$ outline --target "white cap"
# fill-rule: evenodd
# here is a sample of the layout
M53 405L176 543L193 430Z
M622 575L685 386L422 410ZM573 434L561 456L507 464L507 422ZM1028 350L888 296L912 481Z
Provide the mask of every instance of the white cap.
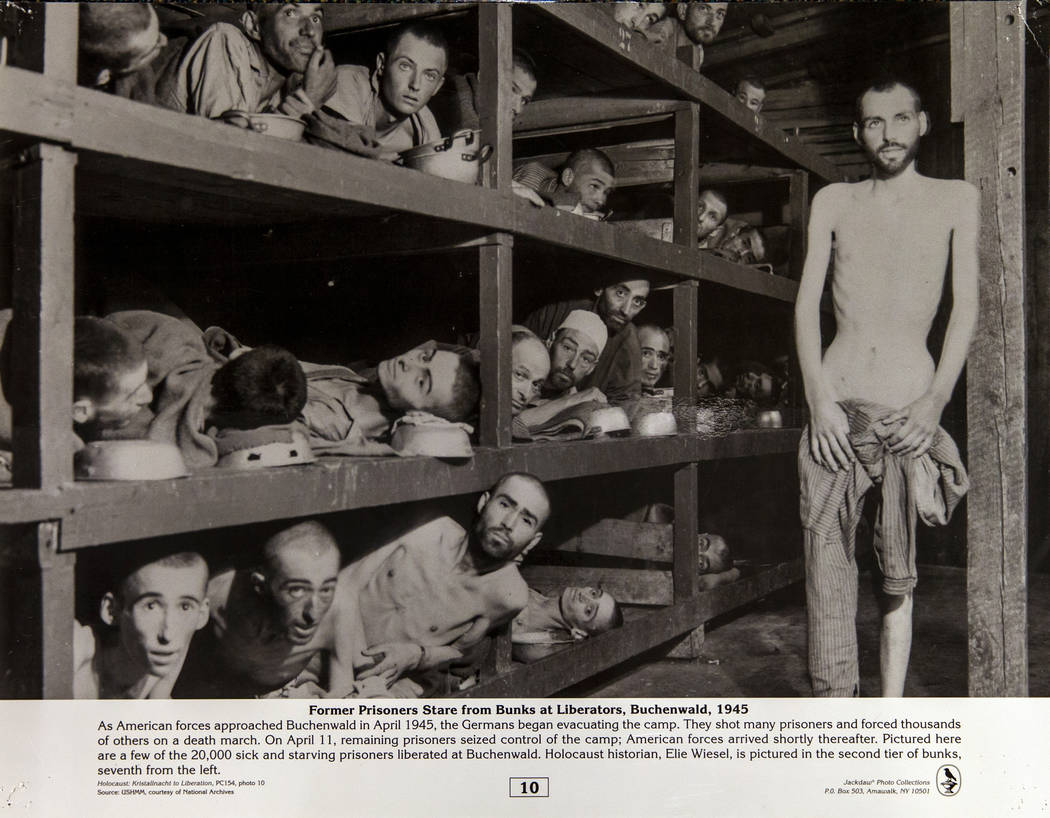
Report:
M587 310L578 309L570 312L563 322L556 329L555 334L562 329L573 329L583 334L592 340L597 345L597 354L600 356L606 345L608 338L608 330L604 322L597 313Z

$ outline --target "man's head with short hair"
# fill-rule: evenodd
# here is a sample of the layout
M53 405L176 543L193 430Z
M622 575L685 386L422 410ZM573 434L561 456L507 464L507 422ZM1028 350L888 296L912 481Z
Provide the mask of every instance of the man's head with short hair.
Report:
M706 189L700 192L698 203L698 240L702 241L717 229L725 220L728 214L728 204L724 195L719 191L712 189Z
M322 48L323 28L323 10L321 4L295 3L270 3L252 2L241 17L241 24L248 37L257 42L262 53L270 65L283 74L304 73L315 50Z
M753 74L741 78L737 83L734 92L735 98L757 115L760 114L766 97L766 88L762 80Z
M405 119L422 109L442 86L449 61L449 48L447 40L441 28L433 23L422 21L401 26L390 35L382 52L377 55L376 74L379 80L381 102L388 114L396 120Z
M593 371L607 343L608 331L600 316L588 310L572 310L548 340L547 344L550 354L550 370L545 383L551 393L563 393L576 386Z
M733 560L729 547L724 538L717 534L701 533L698 537L698 572L702 574L711 573L721 573L733 569Z
M642 385L650 388L655 387L662 377L669 363L671 343L668 334L660 327L650 324L639 326L637 332L642 358L642 370L641 377Z
M130 74L147 66L167 43L166 37L160 32L158 18L151 4L133 2L79 3L78 60L78 80L82 85L97 86L106 85L113 77Z
M767 256L765 238L757 227L749 226L742 229L719 245L718 251L734 261L743 264L756 264L765 261Z
M709 45L715 40L722 28L728 8L728 2L678 2L675 6L676 13L682 22L687 35L696 45Z
M480 395L480 377L478 364L470 350L441 349L435 342L428 342L394 358L382 361L377 368L378 379L390 407L403 411L425 411L453 422L464 421L475 413Z
M125 427L135 415L152 401L152 392L147 382L148 368L144 349L137 339L114 322L102 318L82 316L74 320L74 374L72 415L75 424L100 430Z
M769 401L773 396L776 380L771 370L765 365L757 361L744 361L738 366L735 381L735 389L738 397L743 397L758 401Z
M568 586L559 594L559 607L563 618L570 627L571 632L577 639L600 634L622 625L623 615L619 605L612 595L600 588L590 587Z
M99 612L101 622L118 630L116 643L124 658L122 666L134 668L141 676L166 677L180 670L194 633L208 623L209 605L206 594L208 567L201 555L194 552L180 552L153 559L138 559L121 571L122 576L102 597Z
M512 114L515 119L532 100L538 86L537 72L535 62L524 50L514 49L512 56L512 69L509 88Z
M651 29L668 16L667 4L656 2L617 2L612 4L614 19L622 26L647 38Z
M633 279L618 282L593 292L596 298L595 310L605 323L611 333L617 333L630 323L646 307L650 289L650 282L646 279Z
M495 566L522 559L542 538L541 530L550 515L550 498L541 481L532 474L521 472L512 472L502 476L491 489L480 495L477 505L477 516L472 530L475 555L482 563Z
M535 334L525 328L512 331L512 362L511 369L512 375L511 392L513 416L519 414L537 397L549 373L551 365L550 357L546 346Z
M251 429L274 424L289 424L297 418L307 401L306 377L296 357L286 350L277 346L265 345L250 350L230 360L216 371L212 379L212 393L215 403L210 415L212 422L224 428Z
M566 160L559 172L558 183L563 195L567 195L587 213L597 213L604 209L609 193L616 188L615 166L610 158L601 150L589 148L573 151Z
M329 530L318 521L308 520L278 531L265 542L259 567L251 573L251 582L254 590L268 608L270 623L277 636L294 645L306 645L313 639L334 600L340 561L339 549Z
M929 130L929 116L923 109L920 96L913 86L894 78L889 78L872 83L857 97L853 130L854 139L861 146L872 165L876 176L880 178L894 178L912 165L917 154L920 140Z

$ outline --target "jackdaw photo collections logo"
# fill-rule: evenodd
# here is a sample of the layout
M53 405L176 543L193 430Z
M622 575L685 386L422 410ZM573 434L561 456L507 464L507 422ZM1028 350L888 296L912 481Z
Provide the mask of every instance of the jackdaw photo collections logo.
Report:
M937 772L936 779L936 785L939 793L944 796L954 796L961 790L961 774L958 768L954 765L947 764L940 767Z

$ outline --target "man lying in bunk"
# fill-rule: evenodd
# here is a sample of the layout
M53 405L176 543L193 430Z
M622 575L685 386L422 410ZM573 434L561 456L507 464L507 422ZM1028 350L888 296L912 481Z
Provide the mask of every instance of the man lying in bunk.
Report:
M449 47L442 30L430 22L415 22L396 29L377 56L375 69L371 71L365 66L343 65L338 67L336 87L326 106L308 118L308 135L325 144L353 152L394 162L401 151L439 140L441 135L437 122L427 105L443 84L448 63Z
M114 323L101 318L82 316L74 320L73 381L73 400L70 417L75 431L74 444L78 450L87 441L95 440L109 432L126 428L142 408L148 406L153 396L147 380L148 369L145 352L138 339ZM11 309L0 310L0 480L9 480L13 437L12 407L7 399L13 387L12 350L9 330L13 313Z
M701 248L711 250L714 254L740 264L761 264L767 260L767 247L766 240L760 229L741 219L731 217L724 220L719 228L709 235Z
M209 603L206 593L209 568L199 553L189 552L143 556L142 549L135 549L117 578L103 594L99 609L99 622L92 626L74 622L73 644L74 664L73 694L76 699L168 699L182 669L194 633L205 626L209 617Z
M671 340L667 332L663 329L651 324L641 325L637 330L641 353L642 366L641 381L643 394L657 389L657 384L661 381L670 361Z
M155 89L158 78L167 70L173 70L187 43L186 38L180 37L170 42L160 30L159 21L152 5L148 3L80 3L79 7L78 54L78 84L150 104L156 104Z
M573 310L584 310L596 313L606 326L608 339L591 373L576 384L581 390L594 386L603 393L611 404L618 405L637 399L641 392L641 351L633 319L646 307L651 283L646 279L628 279L595 290L593 300L574 300L552 303L530 314L522 323L542 338L550 338Z
M238 26L222 22L211 25L188 49L182 59L160 78L157 87L157 102L162 106L200 116L218 118L229 111L270 112L300 117L319 108L334 93L336 78L333 56L322 47L323 13L320 4L276 3L252 3L240 18Z
M596 587L569 586L553 596L547 596L530 587L527 605L513 621L511 632L513 658L527 663L541 657L530 646L549 644L557 645L556 640L574 639L579 640L606 632L623 624L623 613L618 603L608 592Z
M579 385L594 369L607 343L608 330L599 316L589 310L580 309L571 311L548 338L547 345L550 355L550 371L529 405L520 415L520 420L531 432L544 427L549 421L572 407L608 403L605 395L594 386L579 390Z
M340 574L340 595L358 603L367 646L360 658L358 679L378 677L390 683L407 674L421 682L425 693L444 692L442 674L425 672L442 669L460 660L492 630L512 620L528 603L528 589L516 565L540 541L542 528L550 513L550 502L542 482L528 473L507 473L477 500L477 516L468 532L450 517L441 517L419 527L349 564Z
M706 189L700 192L698 203L698 247L704 249L709 248L719 235L719 229L727 218L728 206L725 196L719 191L712 189Z
M400 355L380 362L376 369L357 373L347 367L304 364L307 378L307 401L299 419L308 432L311 445L316 453L347 454L392 454L386 441L395 420L410 411L425 412L453 423L465 421L475 415L480 397L480 377L476 351L429 341Z
M351 656L364 646L356 606L339 606L339 550L330 532L320 522L309 520L278 531L265 541L259 563L249 568L231 569L216 574L207 584L207 600L212 616L208 627L195 642L175 692L178 698L302 698L328 695L345 696L357 692L381 693L378 684L355 690Z
M447 106L452 106L454 110L448 113L453 132L463 129L476 130L480 128L480 120L478 99L479 93L479 74L472 72L452 75L452 93L441 100ZM504 77L505 92L509 98L511 119L515 119L532 100L538 87L537 68L532 58L524 50L514 49L512 53L512 70L509 77Z
M114 312L107 318L129 334L144 348L151 399L125 427L102 435L109 438L146 438L178 445L189 467L213 466L231 445L264 444L290 439L289 425L296 419L306 402L306 382L301 366L292 353L275 346L260 346L228 357L215 353L196 326L167 315L144 310ZM253 440L229 430L257 431Z
M754 113L756 117L760 116L766 97L766 87L762 80L754 75L748 75L739 79L734 90L734 95L736 99Z
M560 209L593 219L602 219L605 215L604 208L609 194L616 188L615 165L605 153L597 149L587 148L573 151L559 170L553 170L538 162L530 162L522 165L514 171L512 189L516 194L539 206L551 205Z
M694 43L698 56L699 65L703 65L704 47L714 42L722 28L729 4L725 2L676 2L675 8L676 13L683 26L688 37Z

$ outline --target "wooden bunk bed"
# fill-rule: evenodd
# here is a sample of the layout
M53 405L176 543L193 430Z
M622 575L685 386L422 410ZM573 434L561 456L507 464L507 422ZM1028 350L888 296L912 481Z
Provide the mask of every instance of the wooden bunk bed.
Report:
M77 554L132 540L476 493L508 470L529 470L545 481L593 479L641 469L666 469L673 485L674 524L670 603L532 666L511 665L508 635L499 635L491 667L469 696L546 696L691 632L718 615L801 579L800 557L770 566L737 583L701 593L697 582L698 464L711 461L789 455L796 450L799 428L739 431L719 439L703 439L684 430L674 438L511 444L510 332L516 256L533 248L609 261L674 282L675 393L694 398L701 288L719 286L778 303L789 315L798 284L696 250L696 196L705 178L724 181L789 180L792 226L802 232L809 196L819 183L843 179L840 170L799 140L755 118L719 87L668 52L637 40L625 51L612 18L582 4L483 4L471 9L429 6L338 7L335 29L380 26L426 14L476 14L483 140L496 146L482 187L458 184L375 161L244 133L211 122L114 98L75 85L76 5L47 5L43 72L0 67L0 125L13 161L16 244L14 302L32 332L15 340L18 359L29 361L19 395L21 415L32 422L17 430L14 487L0 492L0 521L13 536L3 559L29 581L12 619L18 622L15 659L22 670L11 695L69 698L72 690L71 634ZM73 304L77 260L76 217L84 214L180 225L191 243L195 231L254 223L260 209L286 214L278 260L311 257L463 252L476 256L483 391L479 445L470 463L454 465L430 458L333 460L261 473L204 473L179 481L107 484L74 482L68 453ZM664 120L673 133L643 180L673 183L673 243L534 206L509 192L515 138L630 125ZM650 97L589 96L586 108L571 98L553 98L530 105L512 133L498 76L508 73L518 26L577 43L644 81ZM770 157L770 165L700 164L701 132L708 121L744 136ZM366 246L335 233L330 226L394 217L413 227ZM802 260L800 243L791 256L794 266Z

